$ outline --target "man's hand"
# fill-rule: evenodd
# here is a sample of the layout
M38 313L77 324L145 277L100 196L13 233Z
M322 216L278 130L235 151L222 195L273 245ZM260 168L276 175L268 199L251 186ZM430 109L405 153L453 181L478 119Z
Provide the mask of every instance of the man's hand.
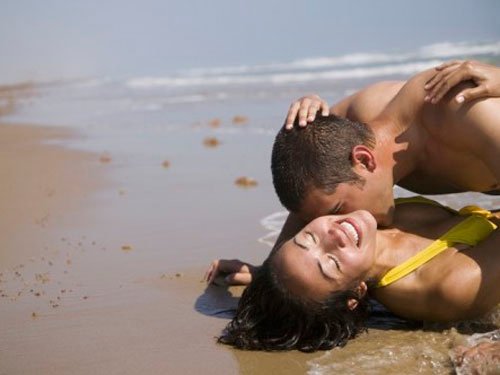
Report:
M299 122L299 126L303 127L307 126L307 123L315 120L316 114L320 109L323 116L328 116L329 112L329 108L328 103L319 97L318 95L312 94L303 97L293 102L290 107L287 116L285 127L288 130L292 129L295 121L298 115Z
M475 61L457 61L447 62L435 68L436 74L426 83L424 87L428 92L424 100L433 104L438 103L446 94L451 89L461 82L471 80L475 83L476 87L464 89L455 96L455 101L460 104L466 103L474 99L485 97L493 97L500 96L500 68Z
M218 276L224 276L224 282L228 285L248 285L252 280L252 274L259 268L248 263L235 259L230 260L224 259L219 259L212 262L207 271L204 278L208 284L213 283Z

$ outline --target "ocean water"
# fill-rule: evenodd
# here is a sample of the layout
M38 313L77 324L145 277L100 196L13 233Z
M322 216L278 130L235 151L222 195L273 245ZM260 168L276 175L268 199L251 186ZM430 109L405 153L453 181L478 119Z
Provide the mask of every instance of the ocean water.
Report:
M373 82L384 80L403 80L416 73L451 59L476 59L493 63L500 62L500 41L481 43L439 43L423 46L417 49L395 53L370 53L362 52L336 56L315 57L277 63L218 67L181 70L167 76L140 76L117 79L112 77L94 77L82 79L36 82L35 95L19 101L17 111L6 120L74 127L90 131L97 129L102 132L110 127L122 130L139 129L144 133L160 130L171 131L184 129L188 126L202 123L214 117L221 118L223 125L232 115L243 114L252 119L252 128L241 128L253 132L269 132L272 136L277 131L292 100L311 92L318 93L332 103Z

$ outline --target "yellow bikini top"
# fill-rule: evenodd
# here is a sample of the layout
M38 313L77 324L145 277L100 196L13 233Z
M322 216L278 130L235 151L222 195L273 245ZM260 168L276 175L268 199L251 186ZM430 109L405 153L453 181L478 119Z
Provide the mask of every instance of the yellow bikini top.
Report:
M458 243L465 244L473 246L480 242L496 229L497 225L490 221L494 216L491 212L480 207L471 205L464 207L458 211L442 205L435 201L419 196L415 197L395 199L396 205L407 203L425 203L441 207L460 215L468 217L456 225L424 249L406 261L387 272L375 287L384 287L404 277L445 250Z

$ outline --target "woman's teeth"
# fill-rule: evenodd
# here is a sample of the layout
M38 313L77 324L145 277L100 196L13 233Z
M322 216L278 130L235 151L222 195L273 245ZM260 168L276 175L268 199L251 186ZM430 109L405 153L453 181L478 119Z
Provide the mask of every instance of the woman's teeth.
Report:
M359 240L359 236L354 226L348 222L346 221L343 222L339 224L341 225L352 238L356 245L358 245Z

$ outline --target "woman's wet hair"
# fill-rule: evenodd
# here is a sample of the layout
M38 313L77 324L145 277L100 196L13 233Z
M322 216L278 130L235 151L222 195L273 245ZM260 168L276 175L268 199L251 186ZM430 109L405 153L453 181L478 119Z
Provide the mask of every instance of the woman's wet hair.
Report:
M246 288L239 302L236 315L225 329L218 342L231 345L239 349L272 351L297 350L308 352L319 350L326 350L339 346L343 346L352 338L365 329L364 322L369 314L369 304L365 297L361 299L355 291L349 290L334 292L325 300L321 303L302 299L292 294L283 286L273 266L271 255L258 270L254 276L252 283ZM352 310L348 307L348 299L355 299L358 303L356 308Z

